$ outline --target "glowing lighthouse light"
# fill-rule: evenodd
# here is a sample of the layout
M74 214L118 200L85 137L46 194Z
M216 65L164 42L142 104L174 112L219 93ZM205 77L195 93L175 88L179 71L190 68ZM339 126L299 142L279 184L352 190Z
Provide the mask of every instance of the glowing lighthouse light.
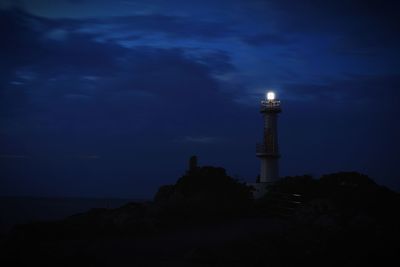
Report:
M276 96L274 92L270 91L267 93L267 100L269 100L270 101L275 100Z

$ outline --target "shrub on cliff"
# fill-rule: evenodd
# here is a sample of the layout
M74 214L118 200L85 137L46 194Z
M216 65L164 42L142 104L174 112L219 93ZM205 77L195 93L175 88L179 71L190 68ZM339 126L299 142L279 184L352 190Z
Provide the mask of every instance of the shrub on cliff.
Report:
M248 208L252 201L251 188L239 182L227 175L223 168L211 167L206 166L197 168L188 172L177 181L175 185L161 186L154 199L157 205L164 207L168 211L191 215L200 214L233 214L243 212Z

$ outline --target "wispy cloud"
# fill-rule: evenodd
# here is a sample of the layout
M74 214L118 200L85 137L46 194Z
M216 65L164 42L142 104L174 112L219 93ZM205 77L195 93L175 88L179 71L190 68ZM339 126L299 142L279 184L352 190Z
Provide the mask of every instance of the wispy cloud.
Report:
M274 45L286 45L291 44L295 41L293 39L289 38L282 34L272 33L261 33L263 34L258 34L246 36L242 38L242 41L248 44L253 46Z
M215 137L203 136L184 136L180 141L185 143L189 143L206 144L210 144L218 142L219 139Z
M98 155L94 155L96 154L92 155L80 155L79 154L78 159L87 160L96 160L102 158Z
M0 159L27 159L31 158L30 156L26 155L20 155L6 154L2 154L1 156L0 154Z

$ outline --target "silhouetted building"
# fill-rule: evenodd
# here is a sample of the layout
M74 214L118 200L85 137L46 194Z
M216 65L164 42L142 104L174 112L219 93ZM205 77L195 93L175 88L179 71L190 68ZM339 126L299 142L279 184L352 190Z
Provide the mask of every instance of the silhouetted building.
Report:
M198 167L197 162L198 164L197 156L194 155L190 157L189 162L189 167L188 171L190 172L196 170Z

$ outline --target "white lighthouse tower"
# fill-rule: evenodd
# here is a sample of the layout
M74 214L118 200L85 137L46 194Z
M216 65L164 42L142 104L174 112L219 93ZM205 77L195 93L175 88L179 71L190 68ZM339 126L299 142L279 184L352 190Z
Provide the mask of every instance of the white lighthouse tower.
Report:
M260 158L261 162L260 175L256 187L255 197L259 197L266 193L265 189L267 185L279 180L279 160L280 156L278 142L278 115L281 111L281 107L280 102L277 98L275 92L269 91L266 95L264 100L261 101L261 106L260 111L263 115L264 121L263 142L256 145L256 156Z

